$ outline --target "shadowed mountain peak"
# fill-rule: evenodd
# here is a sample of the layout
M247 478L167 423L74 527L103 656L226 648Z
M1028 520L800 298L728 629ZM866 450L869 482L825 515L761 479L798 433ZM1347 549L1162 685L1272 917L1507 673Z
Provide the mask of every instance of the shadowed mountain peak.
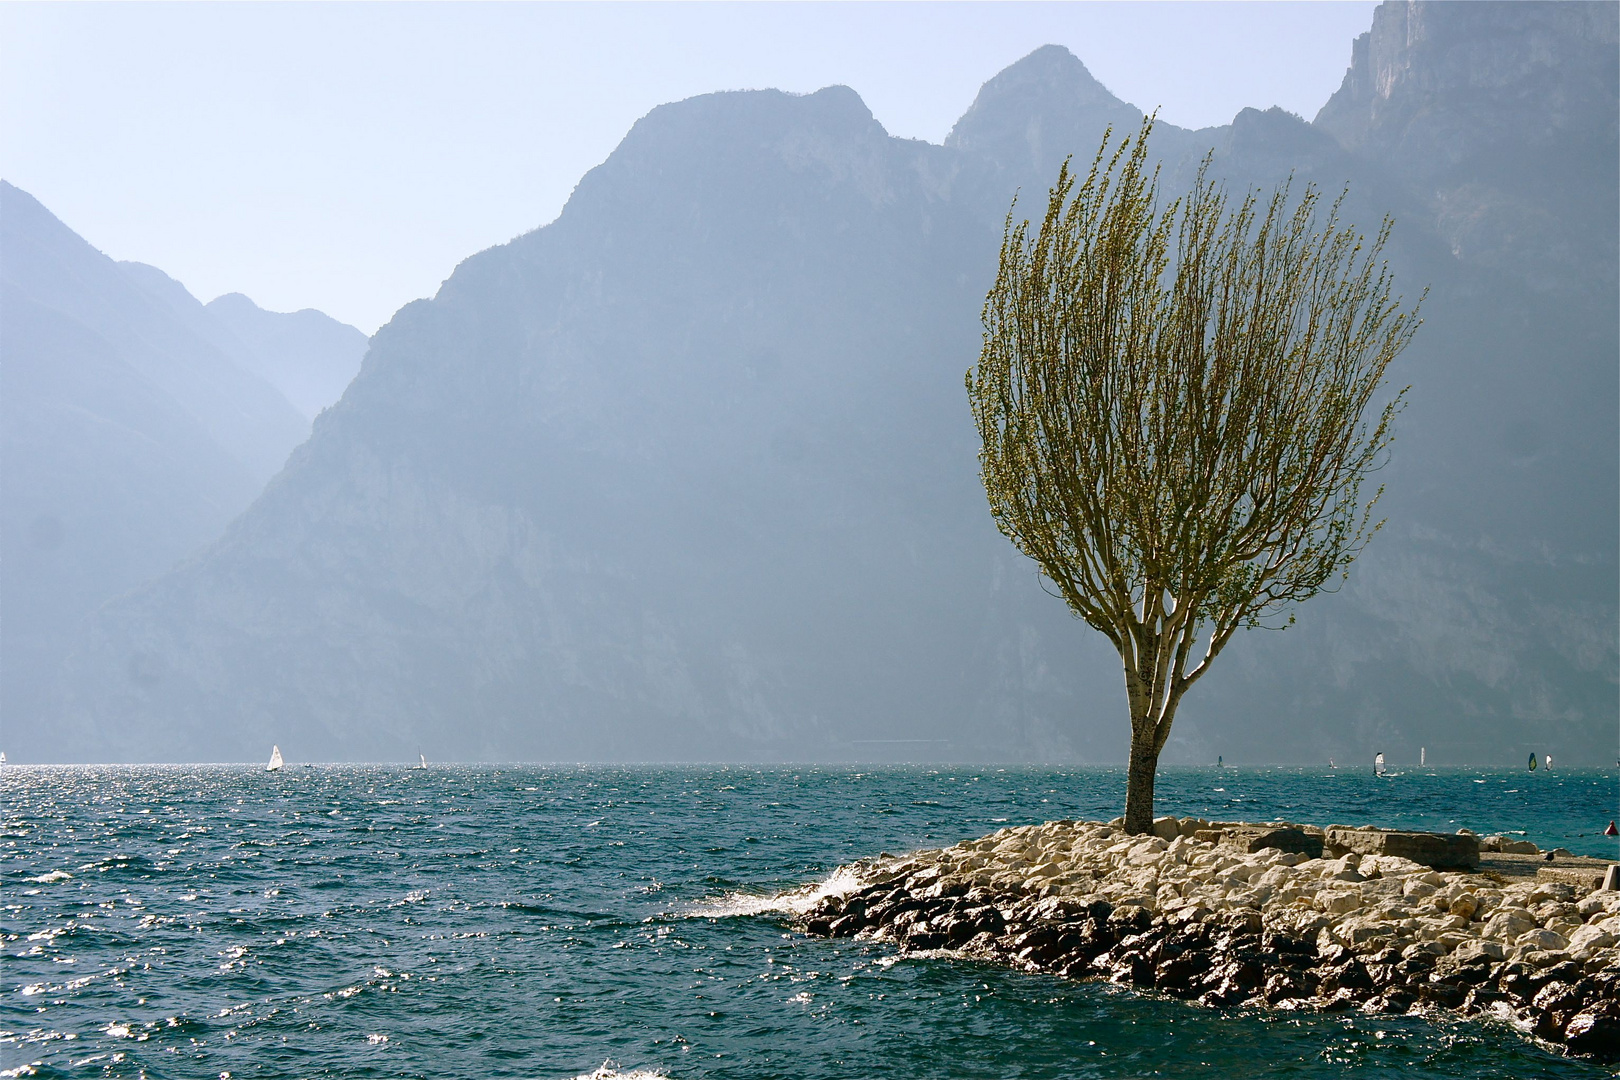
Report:
M1059 143L1082 128L1131 127L1140 123L1143 111L1120 100L1091 75L1085 65L1064 46L1046 44L986 82L970 107L953 127L944 145L1001 157L1021 140L1034 160L1041 161L1048 156L1055 138Z
M1072 155L1078 168L1086 168L1110 127L1118 134L1134 134L1142 122L1143 110L1114 96L1069 50L1056 44L1041 47L985 83L971 106L953 128L944 145L992 164L993 187L1044 191L1055 178L1063 160ZM1190 153L1209 149L1221 128L1194 133L1160 120L1153 129L1154 156L1174 161Z

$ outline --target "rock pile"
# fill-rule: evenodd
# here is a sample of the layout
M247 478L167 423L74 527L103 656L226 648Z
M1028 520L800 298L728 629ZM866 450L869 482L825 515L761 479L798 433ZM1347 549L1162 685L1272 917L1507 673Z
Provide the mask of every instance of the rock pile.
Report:
M1620 1061L1620 891L1581 891L1568 883L1533 879L1508 883L1465 872L1441 871L1397 855L1361 854L1333 841L1336 833L1283 824L1255 826L1160 818L1152 836L1128 835L1115 825L1064 821L1009 829L947 848L854 864L841 877L860 884L821 899L801 917L807 933L881 939L908 951L941 950L1079 978L1099 978L1222 1006L1236 1005L1399 1012L1441 1008L1495 1014L1575 1055Z

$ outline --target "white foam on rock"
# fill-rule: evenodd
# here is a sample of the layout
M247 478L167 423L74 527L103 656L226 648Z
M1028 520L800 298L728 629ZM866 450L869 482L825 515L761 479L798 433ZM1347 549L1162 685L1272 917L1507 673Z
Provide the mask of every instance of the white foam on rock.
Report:
M667 1080L666 1074L653 1070L634 1069L627 1072L620 1072L615 1064L610 1061L587 1074L581 1074L573 1080Z
M804 914L828 897L845 895L861 887L863 879L854 867L838 867L826 880L785 892L769 895L729 893L719 898L700 902L684 913L692 917L715 918L781 913L796 915Z

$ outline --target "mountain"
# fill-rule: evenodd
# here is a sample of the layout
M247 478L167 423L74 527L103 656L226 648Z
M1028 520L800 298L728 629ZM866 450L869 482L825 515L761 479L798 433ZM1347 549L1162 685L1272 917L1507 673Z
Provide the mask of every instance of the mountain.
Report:
M102 603L154 578L223 533L227 523L250 504L309 428L285 397L242 363L246 349L181 286L153 267L115 262L98 252L25 192L0 181L0 602L0 712L11 754L26 758L52 735L41 727L44 695L84 617Z
M464 261L433 299L407 305L374 338L359 375L252 508L206 553L102 611L70 665L52 720L60 757L254 760L272 740L306 758L621 760L1121 760L1127 737L1118 660L1052 596L992 526L976 476L976 441L960 380L979 350L978 314L1012 194L1036 205L1066 154L1088 161L1106 127L1133 128L1140 113L1106 92L1067 51L1048 46L991 80L942 147L888 137L851 89L714 94L655 109L583 180L556 222ZM1394 377L1414 387L1386 480L1389 523L1340 592L1303 606L1296 630L1243 637L1185 703L1166 760L1310 760L1430 749L1432 761L1521 759L1526 744L1569 761L1608 761L1617 706L1617 433L1615 166L1617 9L1609 5L1386 4L1354 54L1344 87L1314 123L1276 110L1246 110L1224 128L1155 131L1167 190L1184 183L1207 153L1230 184L1350 184L1344 214L1370 230L1388 212L1399 220L1389 255L1409 297L1429 286L1425 326ZM1455 171L1422 161L1424 133L1444 133ZM1550 157L1529 170L1513 158L1532 145Z
M162 681L96 680L116 711L155 725L155 743L227 759L271 727L324 757L475 756L667 757L803 753L808 730L848 755L854 739L898 739L972 689L967 679L938 682L937 655L971 656L993 580L979 571L967 591L937 587L967 565L1012 562L977 503L972 436L959 389L995 236L982 214L944 200L948 150L889 138L851 90L836 88L803 98L777 93L716 95L653 111L606 163L586 177L557 223L465 262L432 301L407 306L375 339L360 376L252 512L221 546L135 603L109 611L87 663L114 652ZM870 665L875 639L900 678ZM238 628L249 609L268 636ZM471 704L477 722L449 724Z
M312 308L288 313L265 311L241 293L228 293L209 302L205 308L245 346L254 372L272 384L309 420L338 400L358 370L369 341L363 332Z
M262 482L281 467L289 450L305 435L305 424L278 391L243 367L240 357L220 345L212 318L181 286L154 268L110 260L71 231L28 194L0 180L0 280L18 296L60 313L118 347L129 365L198 422L227 455Z
M1314 602L1301 614L1300 632L1244 641L1199 710L1234 718L1263 701L1274 724L1321 736L1315 717L1333 716L1360 751L1391 750L1412 761L1426 744L1431 761L1511 761L1541 747L1594 763L1613 760L1617 712L1617 549L1620 373L1616 297L1619 288L1617 8L1601 4L1385 4L1356 44L1344 83L1311 124L1384 186L1377 199L1397 217L1397 268L1404 280L1430 284L1424 326L1395 376L1413 385L1392 464L1385 472L1387 526L1338 596Z

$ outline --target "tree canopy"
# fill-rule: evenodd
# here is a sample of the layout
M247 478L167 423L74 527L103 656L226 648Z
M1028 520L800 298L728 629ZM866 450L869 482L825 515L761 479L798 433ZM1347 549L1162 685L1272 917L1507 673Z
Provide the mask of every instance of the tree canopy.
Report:
M1081 619L1106 636L1123 659L1132 726L1132 765L1125 825L1136 832L1152 825L1152 775L1183 693L1202 676L1239 627L1269 625L1340 577L1382 523L1372 516L1382 488L1366 494L1365 479L1385 461L1404 390L1379 401L1387 369L1418 327L1417 305L1403 309L1382 254L1392 223L1386 218L1371 241L1340 220L1343 196L1326 205L1317 188L1283 183L1266 198L1253 191L1232 199L1204 161L1188 194L1163 202L1148 154L1151 116L1135 137L1107 137L1079 182L1065 161L1037 232L1007 215L996 281L983 307L983 351L966 384L982 442L982 477L995 521Z

